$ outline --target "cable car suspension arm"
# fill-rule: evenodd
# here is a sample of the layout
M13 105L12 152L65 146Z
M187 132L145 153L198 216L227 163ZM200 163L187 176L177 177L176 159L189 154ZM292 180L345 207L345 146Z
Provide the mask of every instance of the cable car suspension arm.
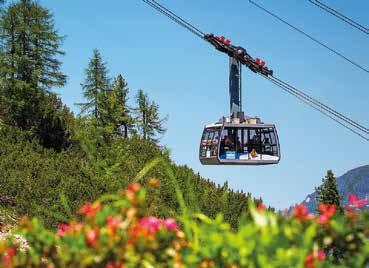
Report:
M320 112L342 126L348 129L365 140L369 142L369 129L364 126L315 99L302 91L275 77L273 71L266 66L265 62L257 58L253 58L243 47L232 45L230 41L223 36L219 37L212 34L206 34L165 7L156 1L154 0L141 0L156 10L169 18L174 22L185 28L200 38L206 41L216 48L219 51L228 55L229 57L234 59L252 71L262 76L286 92L292 95L316 110Z

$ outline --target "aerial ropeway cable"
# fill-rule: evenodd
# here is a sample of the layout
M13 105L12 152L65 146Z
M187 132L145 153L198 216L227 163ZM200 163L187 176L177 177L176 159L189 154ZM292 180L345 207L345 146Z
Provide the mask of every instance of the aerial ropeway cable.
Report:
M363 139L369 142L369 129L361 124L339 112L305 93L301 90L274 76L274 72L266 66L265 62L258 58L253 58L243 47L232 45L230 40L222 36L218 37L213 34L206 34L156 1L154 0L141 0L176 23L185 28L197 36L213 45L217 50L226 54L255 73L260 75L278 87L311 107Z
M320 1L316 0L307 0L311 3L325 11L331 14L341 20L345 22L358 30L366 34L369 34L369 28L359 23L348 17L336 10L325 4Z
M369 73L369 71L367 67L365 67L344 55L344 54L335 49L332 48L326 44L299 28L293 25L284 19L269 10L257 3L251 0L249 0L250 3L259 9L278 20L288 26L292 29L306 37L312 41L323 47L328 50L332 53L341 58L352 65L363 71L367 73Z

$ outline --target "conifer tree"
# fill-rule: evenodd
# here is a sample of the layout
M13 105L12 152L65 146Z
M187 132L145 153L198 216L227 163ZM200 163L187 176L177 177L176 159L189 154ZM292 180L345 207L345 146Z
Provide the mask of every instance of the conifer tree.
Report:
M65 130L50 134L58 140L55 144L53 139L44 140L39 136L41 142L47 147L58 149L59 140L68 138L61 133L66 133L65 118L62 118L64 108L52 104L54 97L50 90L55 87L63 87L66 82L66 75L61 72L61 63L59 59L64 53L60 48L63 38L55 29L52 13L33 0L21 0L15 3L11 3L4 11L0 20L0 75L2 79L0 93L1 116L5 124L16 126L26 130L31 130L35 135L43 129L51 129L58 124L58 129L63 128Z
M159 111L159 107L153 100L151 103L147 95L143 90L139 90L136 96L137 108L135 108L136 120L136 126L143 139L152 141L153 142L158 142L158 135L164 134L166 130L163 124L167 121L167 117L160 118Z
M129 91L127 82L125 80L122 75L118 75L116 79L113 82L111 88L108 92L106 100L106 106L104 110L104 120L106 124L111 125L114 133L119 136L126 138L128 137L128 133L132 128L133 124L133 120L130 109L128 105L128 95Z
M85 72L85 81L82 85L83 92L86 102L77 104L81 106L81 113L90 117L94 118L96 123L101 126L104 122L103 121L103 111L106 107L106 96L109 89L109 85L108 70L105 62L104 62L100 53L97 49L94 49L92 57Z
M0 22L1 33L0 37L1 43L1 64L0 73L4 80L3 87L4 101L8 109L8 113L10 123L25 128L34 127L34 123L39 115L40 105L40 99L44 93L39 90L48 91L55 86L60 87L65 85L67 76L60 71L61 63L57 58L65 53L59 49L63 38L55 29L52 15L49 10L42 7L36 2L29 0L22 0L9 6L3 15Z
M317 194L316 198L318 203L331 204L329 205L335 204L338 210L342 210L340 203L340 198L336 183L336 179L332 171L328 170L326 177L322 179L322 185L316 188L316 192Z

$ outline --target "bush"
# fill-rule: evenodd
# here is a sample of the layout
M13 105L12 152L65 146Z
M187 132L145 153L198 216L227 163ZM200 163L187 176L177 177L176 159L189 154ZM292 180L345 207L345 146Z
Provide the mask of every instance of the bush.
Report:
M369 263L369 219L367 214L355 212L353 207L348 207L345 214L337 213L334 205L319 205L319 216L310 215L304 205L296 205L292 216L282 216L266 210L262 204L257 207L250 203L251 218L245 217L241 220L238 231L233 231L220 214L214 220L202 214L191 214L184 208L177 182L173 181L183 213L174 219L153 217L147 214L146 191L137 183L130 184L125 191L114 195L103 196L93 203L85 203L78 212L83 216L83 220L60 224L56 232L45 229L38 219L23 218L13 233L22 235L28 243L28 248L21 251L12 236L0 243L0 255L4 267L140 267L294 267L363 267ZM344 257L337 258L330 249L332 245L339 245ZM157 182L153 178L149 183L157 188Z
M48 227L56 227L58 222L65 221L77 216L75 212L83 203L94 200L103 194L115 192L126 187L135 177L139 177L141 183L145 184L150 177L157 177L161 182L161 187L150 191L148 195L148 208L151 215L162 217L169 217L177 214L180 207L173 186L167 175L167 166L171 167L182 192L187 208L193 212L201 212L211 217L215 217L218 212L224 213L226 221L230 223L233 228L237 228L239 218L242 212L247 210L248 204L251 195L229 190L227 185L220 186L204 179L186 166L176 166L171 162L167 151L150 142L135 136L129 139L113 139L106 144L97 129L88 124L76 121L78 130L73 136L73 140L77 141L73 148L67 151L56 152L51 149L46 149L28 132L5 126L0 127L0 198L10 199L12 204L4 204L0 203L0 207L13 210L16 214L39 218ZM156 162L160 164L154 165L142 176L137 176L148 162Z

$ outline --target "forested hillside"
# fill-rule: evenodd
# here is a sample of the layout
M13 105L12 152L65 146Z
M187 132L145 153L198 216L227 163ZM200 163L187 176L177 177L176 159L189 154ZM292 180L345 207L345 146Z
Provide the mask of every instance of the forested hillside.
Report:
M222 211L226 220L236 227L241 213L247 211L247 205L250 194L230 190L226 185L217 185L195 173L187 166L178 166L171 162L167 148L160 147L160 138L165 132L165 123L168 117L160 115L158 102L150 100L148 94L142 90L130 91L127 82L122 74L111 76L101 53L96 49L92 51L90 60L85 72L85 80L81 82L81 89L84 95L84 102L76 104L82 113L75 115L63 104L59 95L53 93L53 89L67 87L67 75L61 71L63 55L69 51L63 51L64 33L59 33L55 27L52 13L34 0L20 0L13 3L3 3L0 24L0 183L0 223L6 218L4 214L11 211L18 215L40 216L49 227L75 216L73 212L85 202L124 188L135 179L144 185L148 183L157 185L149 193L148 209L152 215L167 216L174 215L179 208L172 182L168 178L168 170L174 173L183 193L188 208L193 211L200 211L212 217ZM155 159L162 159L144 173L138 173ZM128 106L128 98L134 99L135 107Z

